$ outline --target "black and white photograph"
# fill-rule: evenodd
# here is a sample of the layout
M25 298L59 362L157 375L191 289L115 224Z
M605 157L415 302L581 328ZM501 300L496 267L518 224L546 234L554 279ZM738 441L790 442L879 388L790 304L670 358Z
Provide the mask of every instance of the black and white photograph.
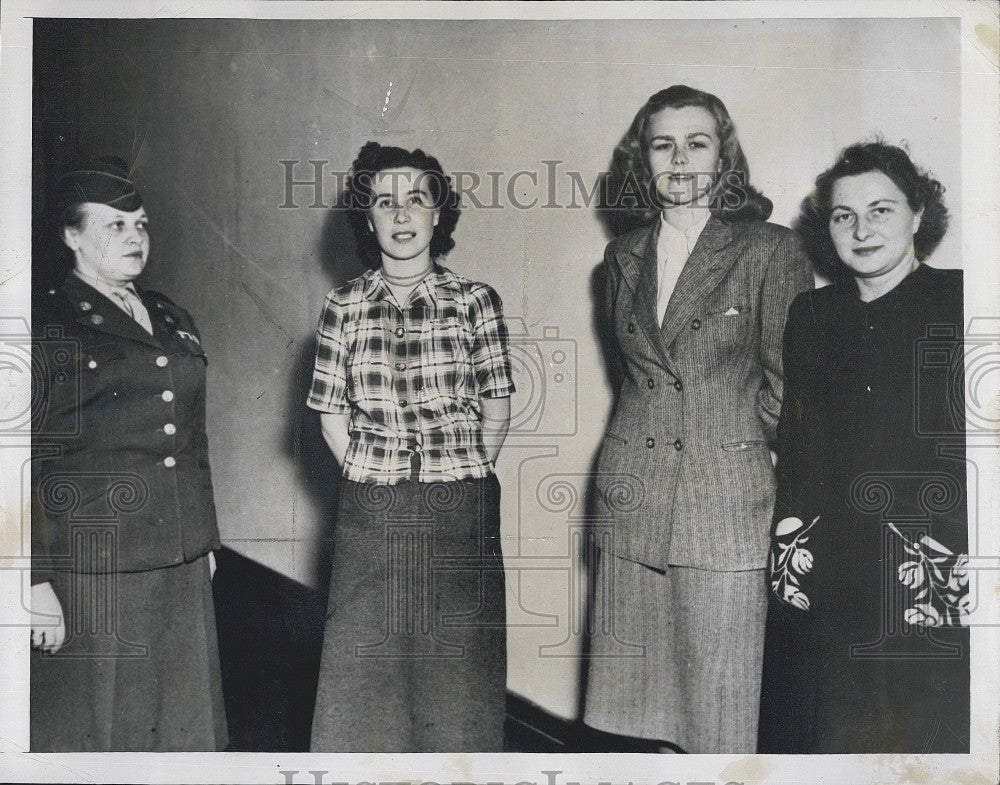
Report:
M758 785L1000 782L1000 149L1000 6L991 0L550 3L207 0L203 3L9 0L0 15L0 430L3 525L0 560L0 780L34 782Z

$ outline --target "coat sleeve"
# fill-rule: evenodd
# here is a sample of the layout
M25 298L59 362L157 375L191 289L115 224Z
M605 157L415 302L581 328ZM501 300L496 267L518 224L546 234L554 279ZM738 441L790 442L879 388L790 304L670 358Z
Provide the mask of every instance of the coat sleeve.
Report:
M817 402L809 391L810 371L808 365L810 337L813 333L809 295L804 295L795 299L791 306L783 343L784 398L777 427L777 492L773 521L775 525L785 518L794 517L802 519L809 515L806 498L810 480L809 473L811 451L821 449L817 427Z
M759 357L763 371L764 380L757 398L757 413L769 441L775 441L778 420L781 409L783 392L782 346L790 303L799 293L813 288L813 278L810 264L797 234L788 231L778 242L768 262L760 294L760 328L761 332Z
M615 312L621 277L615 260L614 243L610 243L607 247L604 256L603 269L604 277L601 339L604 346L604 354L608 369L608 374L615 391L620 388L624 374L624 370L615 327L616 323Z
M31 413L32 457L29 482L32 567L31 576L32 585L52 580L56 573L50 566L53 554L65 550L66 544L57 540L65 535L49 516L42 497L42 458L57 455L60 447L52 442L53 437L72 430L72 418L69 404L74 402L59 393L60 389L75 390L77 377L71 373L62 385L53 385L54 374L64 372L63 364L57 363L54 355L67 347L44 339L44 327L56 323L49 313L49 320L39 319L39 324L33 325L32 354L32 409Z

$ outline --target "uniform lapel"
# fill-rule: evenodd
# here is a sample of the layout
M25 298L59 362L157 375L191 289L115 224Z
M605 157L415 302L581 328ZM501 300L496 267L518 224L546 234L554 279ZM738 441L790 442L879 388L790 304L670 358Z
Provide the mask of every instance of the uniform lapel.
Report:
M740 244L732 242L733 234L731 227L714 216L709 219L681 273L667 306L660 335L664 346L669 348L684 325L688 324L697 311L705 296L716 288L736 261Z
M182 313L167 299L154 293L139 290L139 294L147 310L154 333L158 337L161 347L168 348L182 347L193 355L204 356L205 352L201 345L200 340L189 320L182 317Z
M99 291L89 285L71 272L63 283L63 291L77 314L76 321L95 330L116 338L138 341L160 348L161 344L154 336L149 334L132 318Z

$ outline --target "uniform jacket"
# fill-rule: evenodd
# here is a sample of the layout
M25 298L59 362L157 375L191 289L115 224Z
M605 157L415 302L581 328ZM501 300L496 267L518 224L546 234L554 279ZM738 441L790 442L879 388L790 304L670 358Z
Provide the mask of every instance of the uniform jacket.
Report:
M774 442L782 395L782 338L789 305L796 294L813 286L810 266L796 235L786 228L755 221L725 223L713 216L704 228L678 280L661 325L655 323L657 222L612 241L606 250L608 322L613 328L623 368L617 404L601 445L596 476L598 524L612 524L614 553L661 570L669 564L720 570L756 569L765 567L775 485L769 446Z
M72 569L79 572L130 572L169 566L196 558L219 545L205 426L205 354L190 314L156 292L139 292L153 322L153 336L98 291L70 273L62 286L37 299L33 312L33 582L49 580L49 569Z

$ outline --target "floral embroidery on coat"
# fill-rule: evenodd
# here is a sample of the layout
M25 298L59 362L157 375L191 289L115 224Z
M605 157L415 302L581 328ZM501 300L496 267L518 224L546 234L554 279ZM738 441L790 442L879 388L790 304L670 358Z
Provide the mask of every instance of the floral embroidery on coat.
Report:
M808 533L819 520L818 515L807 527L800 518L785 518L777 524L774 537L774 546L769 555L772 591L779 600L804 611L810 610L810 602L808 596L802 591L801 580L813 567L813 553L803 546L808 542ZM788 536L796 532L795 536L788 541Z
M904 612L904 621L909 624L932 627L939 626L959 626L967 623L971 607L967 554L955 554L948 548L927 535L922 535L917 542L913 542L893 524L889 522L888 527L902 540L905 551L916 559L901 563L897 571L899 582L916 592L913 598L916 602Z

